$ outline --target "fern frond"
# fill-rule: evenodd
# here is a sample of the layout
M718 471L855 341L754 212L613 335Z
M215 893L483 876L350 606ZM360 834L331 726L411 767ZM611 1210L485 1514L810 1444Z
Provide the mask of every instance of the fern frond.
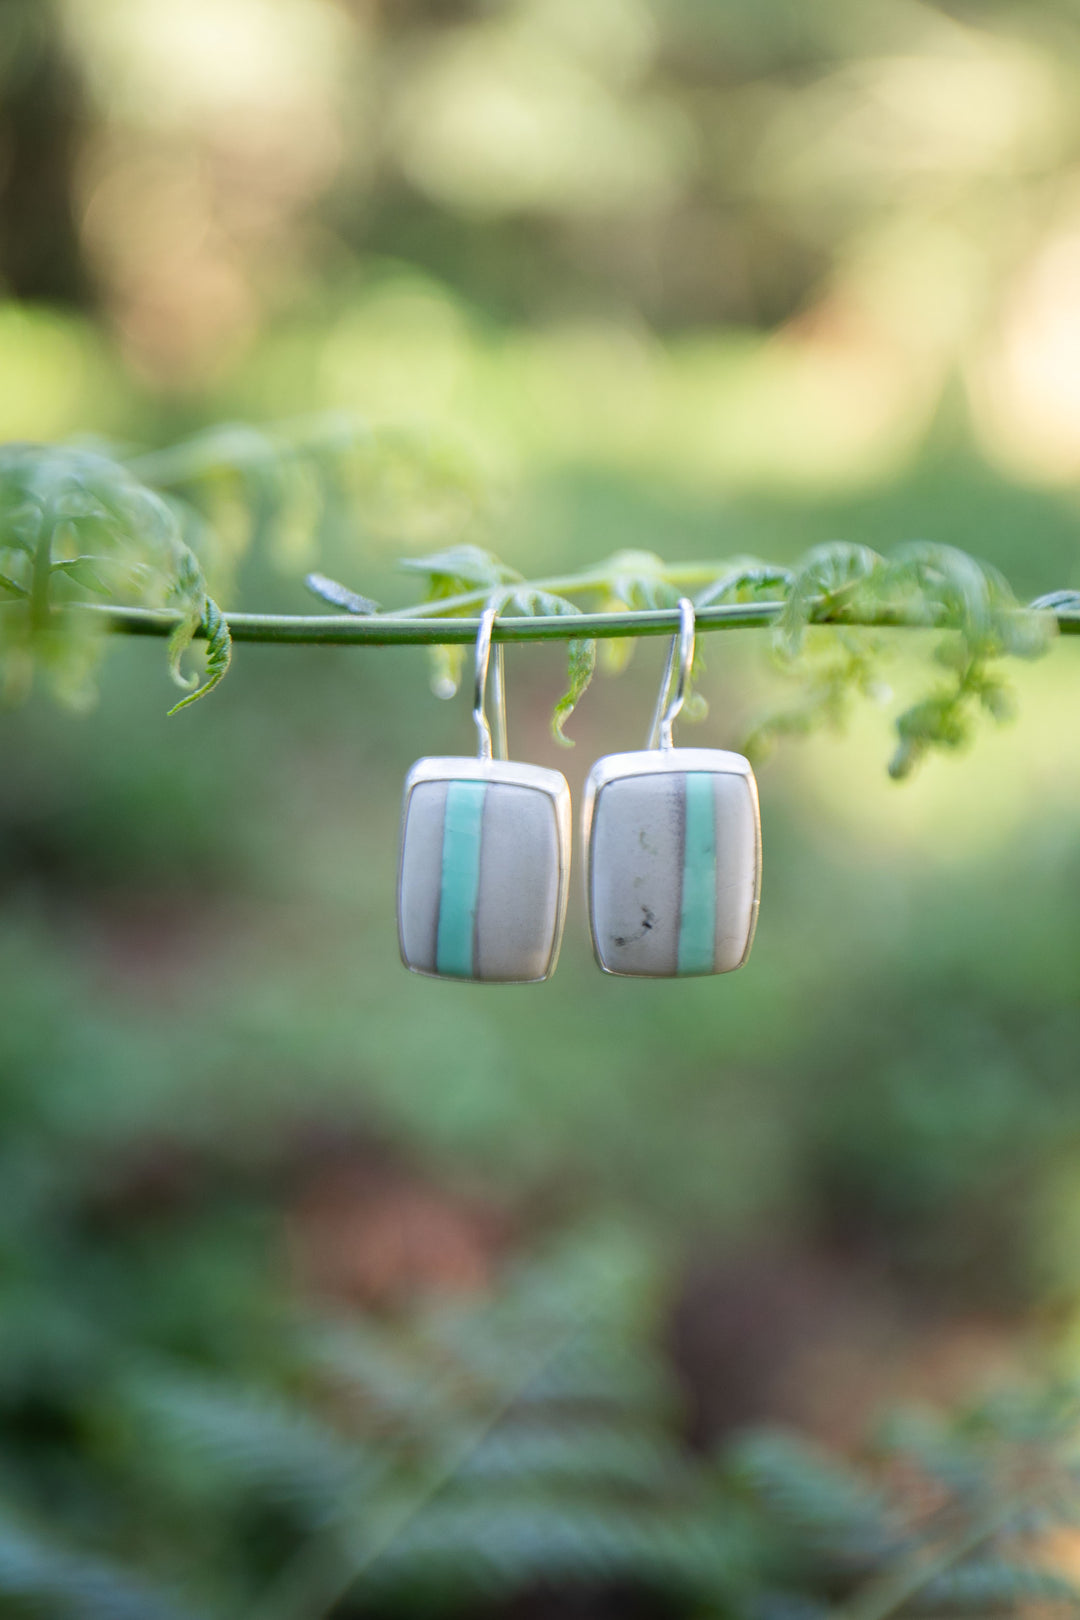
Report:
M1019 1606L1030 1603L1074 1610L1080 1609L1080 1589L1060 1575L1033 1565L987 1558L961 1565L934 1577L919 1593L916 1606L920 1609L983 1617L994 1613L1013 1614Z
M784 608L777 625L775 639L778 648L787 658L794 658L800 650L806 630L817 612L834 609L842 598L851 606L881 565L883 558L866 546L844 542L831 542L812 549L796 568L788 586Z
M208 678L191 696L199 696L216 685L228 668L228 631L219 609L208 595L201 564L185 538L185 514L138 481L123 467L99 453L74 448L0 445L0 568L18 602L4 610L0 663L16 670L21 685L28 685L28 670L35 664L48 671L57 689L76 702L89 699L101 641L90 618L66 611L82 591L130 606L176 609L182 616L167 653L170 673L181 685L192 685L180 673L181 656L200 627L213 627Z
M213 1481L215 1490L250 1492L293 1509L309 1524L320 1525L337 1516L380 1471L373 1452L350 1443L308 1410L263 1390L253 1391L172 1371L137 1374L126 1393L125 1403L140 1437L194 1463L200 1477Z
M413 1586L447 1582L460 1589L491 1593L505 1592L539 1581L609 1582L620 1579L719 1593L734 1586L742 1570L738 1553L722 1527L709 1524L700 1514L646 1510L562 1494L558 1500L537 1499L526 1501L486 1497L481 1505L453 1496L429 1504L376 1559L364 1576L373 1585Z
M359 1420L367 1423L376 1434L399 1429L430 1428L450 1422L455 1416L492 1397L487 1385L468 1367L439 1353L423 1336L366 1322L353 1324L321 1324L305 1333L302 1346L305 1363L335 1390L350 1398Z
M41 1615L46 1620L198 1620L194 1614L112 1563L72 1552L40 1536L14 1516L0 1510L0 1607L21 1614Z
M472 1450L456 1476L463 1483L479 1482L511 1485L563 1480L567 1486L601 1489L609 1486L621 1491L677 1492L687 1479L685 1460L668 1436L624 1423L560 1420L556 1412L543 1417L502 1423Z
M859 1563L874 1563L900 1552L908 1540L898 1527L890 1501L861 1475L797 1437L778 1432L756 1432L734 1447L727 1460L735 1478L765 1505L771 1517L781 1522L811 1549Z

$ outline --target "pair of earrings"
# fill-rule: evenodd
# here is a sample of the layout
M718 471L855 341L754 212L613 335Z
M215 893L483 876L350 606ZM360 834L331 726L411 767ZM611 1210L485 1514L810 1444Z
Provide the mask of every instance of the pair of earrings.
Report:
M695 629L693 604L680 600L680 629L672 644L646 750L604 756L593 765L586 782L583 821L588 907L594 954L603 971L623 976L667 977L725 973L741 966L749 954L759 905L761 845L757 789L750 763L741 755L719 750L674 748L672 728L684 702L693 657ZM558 771L507 760L502 646L496 646L494 660L495 746L485 708L495 608L482 618L476 644L474 719L480 740L477 758L422 758L410 771L405 784L398 891L399 938L403 963L424 975L486 982L536 982L554 973L567 905L571 835L570 791Z

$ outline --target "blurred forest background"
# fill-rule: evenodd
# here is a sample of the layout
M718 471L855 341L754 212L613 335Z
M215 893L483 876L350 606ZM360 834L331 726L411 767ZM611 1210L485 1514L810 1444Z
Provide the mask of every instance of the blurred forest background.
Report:
M887 718L860 713L849 733L786 746L761 771L766 881L750 965L724 980L627 984L593 970L576 879L562 964L550 985L497 991L413 979L398 965L393 906L400 781L416 756L472 750L466 698L437 702L421 652L241 647L221 692L173 720L160 648L111 648L96 711L73 716L39 697L0 718L0 1610L92 1615L216 1614L302 1620L333 1614L698 1615L813 1620L901 1543L848 1533L873 1493L855 1490L806 1544L755 1515L770 1479L818 1467L767 1426L861 1457L883 1410L956 1405L1080 1373L1080 742L1080 666L1069 642L1019 675L1020 721L898 787L886 778ZM752 553L786 563L820 540L951 542L990 560L1025 594L1080 584L1080 15L1063 0L40 0L0 7L0 438L163 446L218 421L270 424L340 412L378 429L380 450L357 510L314 552L300 483L271 523L242 482L219 490L226 607L310 612L302 574L317 567L390 606L416 594L397 561L459 541L486 545L531 578L639 546L674 561ZM598 753L641 745L662 651L644 644L625 675L596 682L557 749L546 721L562 675L558 652L525 647L508 656L511 752L581 778ZM735 746L776 681L757 632L708 639L709 718L683 740ZM934 1494L908 1458L906 1530ZM1080 1570L1076 1537L1063 1537L1055 1561Z

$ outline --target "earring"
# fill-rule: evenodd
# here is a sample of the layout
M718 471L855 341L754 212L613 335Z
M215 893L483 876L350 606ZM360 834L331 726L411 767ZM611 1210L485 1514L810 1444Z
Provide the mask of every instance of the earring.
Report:
M570 796L567 781L558 771L507 761L503 648L496 645L494 673L497 757L493 759L492 734L486 711L486 690L495 608L487 608L481 619L475 651L476 678L473 716L479 736L478 758L424 758L412 766L405 784L398 890L399 941L403 964L419 974L463 980L512 983L543 981L554 972L564 926L570 857Z
M589 917L595 956L604 972L621 975L664 977L725 973L741 966L749 955L758 909L761 863L760 819L755 778L747 758L733 752L673 747L673 724L683 705L694 654L695 620L693 604L680 599L680 633L673 639L646 751L609 755L595 762L586 781L583 820Z

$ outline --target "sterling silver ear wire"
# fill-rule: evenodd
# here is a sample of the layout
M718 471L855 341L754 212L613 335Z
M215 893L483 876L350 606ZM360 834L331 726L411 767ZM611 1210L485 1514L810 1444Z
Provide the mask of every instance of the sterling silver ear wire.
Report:
M486 711L486 697L492 648L492 634L498 610L489 606L482 615L475 648L475 670L473 716L479 739L478 758L490 761L493 756L493 735ZM504 649L501 643L496 643L494 649L494 671L491 681L494 697L495 718L494 757L505 762L508 751L506 713Z
M476 639L473 717L479 741L478 756L423 758L412 767L405 784L398 889L398 925L402 960L412 971L436 977L487 982L532 982L548 978L555 968L564 925L570 858L570 798L568 785L560 772L507 760L503 649L497 642L494 649L494 739L485 704L497 609L491 606L482 614Z
M685 597L679 601L680 629L673 639L645 751L609 755L594 763L586 783L583 816L588 907L594 952L601 969L612 974L657 977L692 976L728 972L744 964L752 943L760 893L761 841L756 783L749 762L741 755L720 750L675 748L673 726L684 704L694 655L695 619L693 604Z
M652 723L646 745L647 749L672 749L674 723L683 708L694 658L696 631L694 606L688 598L681 598L678 604L680 627L678 634L672 638ZM677 679L672 692L672 679L677 662Z

